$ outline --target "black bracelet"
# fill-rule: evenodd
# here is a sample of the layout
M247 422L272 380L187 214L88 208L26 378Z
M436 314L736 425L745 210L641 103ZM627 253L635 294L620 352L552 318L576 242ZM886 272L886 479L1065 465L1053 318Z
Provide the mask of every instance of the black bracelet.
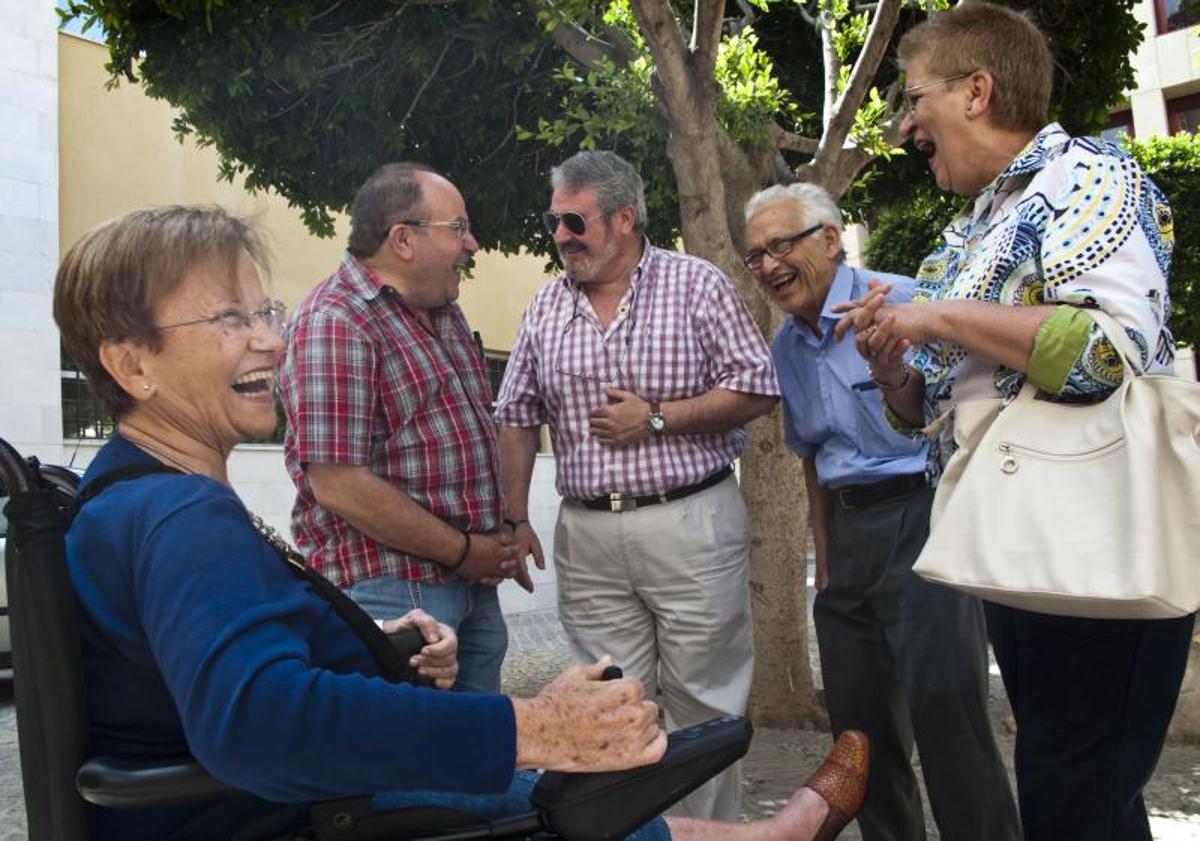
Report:
M469 554L471 546L471 537L470 532L464 530L462 533L465 539L464 546L456 561L452 564L445 567L449 570L456 570L462 566Z
M514 520L507 518L503 519L503 523L508 526L515 531L518 526L524 524L528 524L528 519L522 519Z
M902 389L910 379L911 371L910 366L906 365L903 368L903 375L899 383L895 384L890 384L880 380L876 376L874 370L868 366L871 380L883 391L894 391Z

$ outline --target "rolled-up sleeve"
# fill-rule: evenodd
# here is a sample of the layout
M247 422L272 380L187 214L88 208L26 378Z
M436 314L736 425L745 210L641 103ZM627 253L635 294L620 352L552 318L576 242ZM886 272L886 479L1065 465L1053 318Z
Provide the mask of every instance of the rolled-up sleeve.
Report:
M548 421L537 373L536 338L537 302L536 298L526 310L521 322L513 349L508 361L497 399L494 417L497 424L502 426L523 427L538 426Z
M715 386L732 391L769 396L780 396L780 391L772 361L770 350L741 297L728 279L715 270L698 314L701 324L700 341L715 370Z
M1045 302L1104 310L1123 327L1139 356L1132 361L1137 370L1162 370L1170 365L1174 347L1166 323L1169 307L1167 280L1173 243L1171 211L1164 195L1132 159L1114 154L1094 154L1083 157L1066 155L1051 164L1066 169L1052 182L1062 185L1057 195L1046 197L1050 205L1041 242ZM1083 311L1055 313L1036 343L1030 375L1051 387L1061 378L1061 388L1053 392L1062 400L1091 402L1105 399L1121 382L1123 369L1120 354L1095 322Z

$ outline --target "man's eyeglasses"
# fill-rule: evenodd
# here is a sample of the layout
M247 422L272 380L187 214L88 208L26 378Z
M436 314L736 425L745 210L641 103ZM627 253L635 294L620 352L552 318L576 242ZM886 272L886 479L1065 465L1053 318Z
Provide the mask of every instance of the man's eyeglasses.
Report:
M256 320L261 321L267 328L280 333L286 320L286 307L281 301L275 300L270 302L262 308L249 313L231 309L210 317L157 326L157 330L166 330L201 324L214 324L220 327L226 335L237 335L252 328Z
M469 220L463 219L456 219L447 221L421 220L399 220L392 224L402 224L414 227L442 227L455 230L457 234L460 238L464 238L471 233L471 228Z
M559 213L551 211L545 211L542 215L542 220L547 231L551 236L556 232L560 222L566 227L569 232L577 236L582 236L586 230L588 221L602 217L602 213L586 217L578 212L570 211Z
M778 260L789 254L798 242L823 228L825 223L818 223L794 235L776 239L767 242L764 248L753 249L745 253L742 258L744 265L751 271L756 271L760 269L764 255L769 255Z
M921 97L912 97L913 93L934 85L956 81L970 76L974 71L963 73L937 79L904 89L902 92L902 99L905 109L910 112L914 111Z

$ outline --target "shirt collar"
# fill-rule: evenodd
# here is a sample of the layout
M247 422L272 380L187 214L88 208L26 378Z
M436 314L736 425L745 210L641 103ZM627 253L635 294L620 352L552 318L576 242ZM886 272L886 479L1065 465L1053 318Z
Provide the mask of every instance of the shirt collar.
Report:
M1035 136L996 178L986 190L996 190L1006 179L1036 172L1044 168L1049 161L1060 148L1071 140L1070 135L1056 122L1052 122L1040 130Z
M371 300L382 295L385 288L390 287L375 271L367 266L350 253L346 251L342 264L342 275L345 283L353 293L365 300Z

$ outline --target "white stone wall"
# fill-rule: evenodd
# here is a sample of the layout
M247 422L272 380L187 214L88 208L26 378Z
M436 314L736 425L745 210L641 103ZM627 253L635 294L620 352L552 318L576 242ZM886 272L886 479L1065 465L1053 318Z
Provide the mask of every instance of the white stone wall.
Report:
M54 0L0 0L0 434L23 452L36 454L49 461L60 461L62 440L59 344L51 315L51 292L58 255L58 101L56 13Z
M1170 134L1166 101L1200 91L1200 28L1196 27L1158 35L1153 0L1140 0L1134 10L1135 17L1145 25L1144 40L1134 55L1133 62L1136 73L1136 89L1129 93L1129 103L1133 118L1136 135L1140 138Z

